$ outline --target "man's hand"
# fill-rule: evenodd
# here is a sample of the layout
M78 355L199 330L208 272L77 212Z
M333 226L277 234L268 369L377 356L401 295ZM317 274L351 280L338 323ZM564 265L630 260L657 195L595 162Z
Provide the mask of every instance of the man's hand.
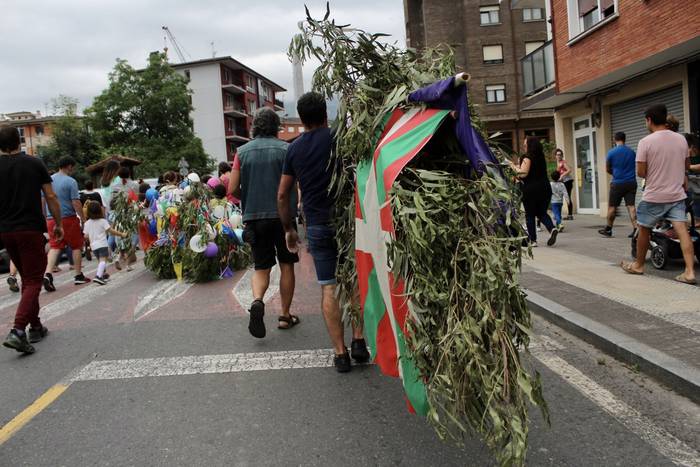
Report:
M62 240L64 235L63 229L61 225L55 225L53 231L53 235L56 241L58 242Z
M298 253L299 238L296 230L291 230L285 233L286 244L288 249L291 253Z

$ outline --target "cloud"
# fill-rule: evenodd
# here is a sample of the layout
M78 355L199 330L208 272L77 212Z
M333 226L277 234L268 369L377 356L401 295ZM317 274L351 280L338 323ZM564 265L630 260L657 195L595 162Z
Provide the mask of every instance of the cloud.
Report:
M185 0L159 0L149 1L127 0L43 0L31 2L12 2L4 8L3 26L0 30L0 88L0 113L24 110L46 110L45 104L60 93L79 98L83 108L107 85L107 76L117 58L127 59L134 67L143 67L149 52L164 49L164 33L160 26L167 25L192 59L211 57L213 44L218 56L230 55L286 88L291 89L291 67L285 55L291 37L297 30L297 22L305 18L304 3L308 4L313 16L319 17L325 13L325 0L263 0L252 2L240 0L211 0L196 2ZM332 15L339 23L348 23L371 32L390 33L398 43L405 44L405 38L402 0L344 0L331 2ZM304 73L307 89L312 75L312 66L307 66ZM177 61L173 48L168 42L170 60Z

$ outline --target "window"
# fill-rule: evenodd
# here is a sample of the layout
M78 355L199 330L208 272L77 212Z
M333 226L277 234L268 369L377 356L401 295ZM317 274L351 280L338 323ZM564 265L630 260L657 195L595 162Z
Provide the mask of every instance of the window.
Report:
M25 130L23 127L19 127L21 128L18 128L20 136L20 142L21 144L25 144L26 140L25 139Z
M528 55L539 48L543 45L544 45L544 41L534 41L530 42L525 42L525 55Z
M255 113L257 110L258 109L257 102L253 100L249 100L249 112L251 115Z
M247 89L249 92L255 92L255 80L253 76L247 75L246 77L246 81Z
M234 132L234 128L235 129L233 120L227 118L226 120L226 124L227 132Z
M492 6L486 6L480 7L480 25L487 25L500 24L499 5Z
M288 127L287 130L288 133L294 133L295 129L294 127Z
M185 76L188 82L189 80L190 82L191 77L190 76L190 70L188 69L187 68L184 72Z
M569 30L571 39L572 38L592 28L602 22L610 18L614 17L617 11L617 0L568 0Z
M44 127L41 125L37 125L35 128L35 133L36 131L37 136L42 136L44 133Z
M224 69L223 72L223 81L226 85L227 84L231 83L231 76L230 72L226 69ZM188 77L189 79L189 74Z
M483 59L484 63L488 64L492 64L503 63L503 54L502 45L488 45L482 47L483 53Z
M498 84L496 85L486 85L486 99L487 103L501 103L505 102L506 98L505 93L505 84Z
M523 22L534 21L539 21L544 19L543 9L539 8L525 8L521 11L523 11Z

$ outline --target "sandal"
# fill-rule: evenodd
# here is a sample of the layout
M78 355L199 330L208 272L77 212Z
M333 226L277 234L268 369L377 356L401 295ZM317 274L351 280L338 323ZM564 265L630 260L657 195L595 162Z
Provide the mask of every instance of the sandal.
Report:
M284 329L282 330L290 329L301 322L298 316L291 314L290 313L289 317L281 315L278 318L278 329ZM286 325L281 324L286 322Z
M692 285L696 285L697 281L694 279L688 279L682 274L680 274L674 278L676 282L677 281L685 284Z
M645 273L632 269L632 263L625 263L623 260L620 264L620 266L623 270L629 274L636 275L642 275Z

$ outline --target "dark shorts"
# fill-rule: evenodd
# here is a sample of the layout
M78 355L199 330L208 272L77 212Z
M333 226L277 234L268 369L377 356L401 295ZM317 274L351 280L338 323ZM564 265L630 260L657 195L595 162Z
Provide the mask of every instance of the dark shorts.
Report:
M627 183L613 184L610 185L609 200L609 207L620 207L623 198L626 206L634 206L637 189L637 182L625 182Z
M338 261L338 249L335 229L329 225L311 225L306 227L306 234L308 245L308 249L313 258L317 277L318 283L322 285L334 285L337 283L336 276L336 269Z
M102 247L92 251L94 256L98 258L99 259L105 259L109 257L109 248L107 247Z
M246 222L244 236L245 241L251 245L255 270L264 270L272 268L276 264L276 260L283 264L293 264L299 262L299 255L291 252L286 248L285 232L279 219L265 219Z

